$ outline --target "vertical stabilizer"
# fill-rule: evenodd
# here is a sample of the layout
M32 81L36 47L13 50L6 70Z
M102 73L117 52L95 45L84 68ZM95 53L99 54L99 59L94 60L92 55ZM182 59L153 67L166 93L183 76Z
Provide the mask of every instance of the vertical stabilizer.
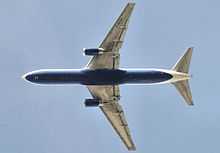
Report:
M183 55L173 67L172 70L174 71L183 73L188 74L190 62L192 54L192 52L193 48L188 48L184 55ZM193 105L192 95L191 92L189 84L188 79L187 80L183 80L172 83L176 88L184 99L188 105Z

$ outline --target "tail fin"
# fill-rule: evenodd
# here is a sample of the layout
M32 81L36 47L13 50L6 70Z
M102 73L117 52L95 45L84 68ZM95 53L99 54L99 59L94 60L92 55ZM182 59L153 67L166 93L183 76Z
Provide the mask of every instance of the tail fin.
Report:
M188 74L190 62L192 54L193 48L188 48L184 55L183 55L173 67L172 70L174 71ZM181 81L175 82L173 83L176 88L187 103L187 104L192 105L193 105L192 95L191 92L188 80L183 80Z

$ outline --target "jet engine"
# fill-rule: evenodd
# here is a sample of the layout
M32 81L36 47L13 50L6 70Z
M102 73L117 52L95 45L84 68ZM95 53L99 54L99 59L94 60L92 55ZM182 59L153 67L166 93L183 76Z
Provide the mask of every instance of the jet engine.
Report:
M93 48L87 49L85 48L83 49L84 55L89 56L94 56L103 54L104 49L102 48Z
M96 99L85 99L85 102L84 103L86 107L95 107L99 106L100 102L100 100Z

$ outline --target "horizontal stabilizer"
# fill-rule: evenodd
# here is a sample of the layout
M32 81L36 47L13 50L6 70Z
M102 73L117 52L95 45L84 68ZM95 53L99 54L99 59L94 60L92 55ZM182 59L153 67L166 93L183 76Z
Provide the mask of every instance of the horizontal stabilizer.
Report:
M192 95L191 92L190 87L188 81L189 80L183 80L185 81L181 81L173 83L176 88L182 96L188 105L193 105Z
M192 48L188 48L187 50L184 54L173 67L172 70L179 72L186 73L188 73L190 64L190 62L192 54L193 48L191 47Z
M179 72L185 74L189 75L189 68L192 55L193 48L191 47L192 48L188 48L186 52L181 56L177 62L172 68L173 71ZM188 79L190 78L185 78L187 79L171 83L176 87L176 88L184 99L188 105L193 105L192 95L191 92Z

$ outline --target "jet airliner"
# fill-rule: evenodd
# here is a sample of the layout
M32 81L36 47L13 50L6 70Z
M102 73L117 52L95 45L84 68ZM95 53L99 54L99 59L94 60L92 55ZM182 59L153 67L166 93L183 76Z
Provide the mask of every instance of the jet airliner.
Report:
M169 83L173 84L182 96L188 105L193 105L192 97L188 81L191 76L188 72L193 48L188 48L184 54L171 69L125 69L119 68L120 54L119 50L122 46L126 31L127 31L129 19L135 5L134 3L128 3L117 20L116 21L99 47L93 48L83 49L84 55L92 56L88 64L83 69L44 69L30 72L22 76L24 79L35 84L44 84L48 85L61 84L77 84L86 85L92 97L84 102L86 107L99 107L106 117L122 141L129 150L135 150L136 148L132 140L129 128L122 108L119 103L120 97L119 85L126 84L158 84Z

